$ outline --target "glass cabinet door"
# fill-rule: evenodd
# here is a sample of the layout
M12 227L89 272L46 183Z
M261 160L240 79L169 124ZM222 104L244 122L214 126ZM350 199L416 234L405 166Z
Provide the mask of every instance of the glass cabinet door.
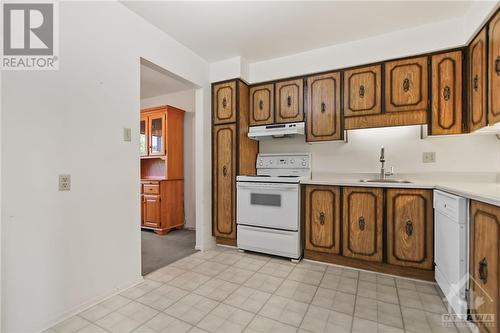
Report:
M147 156L148 154L148 135L147 131L148 123L148 118L145 116L141 116L140 123L140 155L143 156Z
M164 140L164 115L162 112L161 114L155 115L150 116L149 121L149 128L150 132L149 137L149 142L150 148L149 155L165 155Z

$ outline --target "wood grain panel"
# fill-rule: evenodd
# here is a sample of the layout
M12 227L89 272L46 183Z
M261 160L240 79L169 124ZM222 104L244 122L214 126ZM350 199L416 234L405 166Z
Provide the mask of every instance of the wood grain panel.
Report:
M275 122L279 123L300 122L304 120L303 101L303 79L295 79L297 80L282 81L275 83L276 101Z
M483 29L479 34L472 42L469 47L469 90L469 127L471 131L473 131L486 126L487 117L486 116L487 101L486 96L486 78L487 74L486 67L487 62L486 43L486 29Z
M311 250L328 253L340 253L340 188L331 186L319 186L307 185L305 192L306 200L305 207L305 248Z
M383 246L382 242L383 234L383 189L379 188L345 187L343 191L343 256L373 261L381 262L383 257Z
M344 117L378 114L381 114L381 65L377 65L344 71Z
M319 141L338 140L342 139L341 126L340 93L340 72L331 73L314 76L307 78L307 141Z
M498 320L500 313L500 306L499 302L500 296L499 280L500 270L499 260L500 256L500 207L498 207L475 201L471 201L470 211L471 231L470 239L471 243L470 264L470 273L472 277L470 285L472 291L470 301L471 312L476 322L488 315L492 315L493 322L483 323L479 321L480 332L487 332L496 333L499 331Z
M380 127L386 127L399 126L414 125L427 124L427 112L424 110L420 111L413 111L401 112L385 113L378 115L372 115L353 117L348 117L344 118L344 128L347 129L373 128Z
M433 269L433 229L432 190L404 189L388 189L386 193L387 197L387 261L391 264L426 269Z
M144 225L157 228L161 226L161 201L159 195L153 195L143 194L144 202Z
M238 114L239 114L238 129L238 162L239 160L238 166L239 170L237 172L238 175L256 175L256 161L259 148L259 142L248 138L249 122L249 115L250 111L249 106L249 88L243 81L239 81L238 85L239 89Z
M268 84L262 85L254 86L250 88L250 126L261 125L270 124L274 123L274 84Z
M488 123L493 124L500 121L500 10L496 14L489 24L489 96L489 104Z
M435 135L458 134L462 133L462 51L453 52L435 55L432 58L432 115L431 134Z
M412 111L427 110L428 106L428 62L427 57L421 57L388 62L385 65L385 111L389 112Z
M236 122L236 81L232 81L230 82L217 84L213 85L213 123L216 124L231 123Z

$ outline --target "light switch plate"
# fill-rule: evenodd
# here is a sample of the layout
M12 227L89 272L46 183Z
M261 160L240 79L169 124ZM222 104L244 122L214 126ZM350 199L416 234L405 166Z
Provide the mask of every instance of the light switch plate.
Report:
M435 163L436 161L436 153L434 152L423 152L422 159L423 157L423 163Z
M71 176L68 174L60 174L59 177L59 191L70 191L71 187Z
M131 128L123 128L123 141L127 142L131 142Z

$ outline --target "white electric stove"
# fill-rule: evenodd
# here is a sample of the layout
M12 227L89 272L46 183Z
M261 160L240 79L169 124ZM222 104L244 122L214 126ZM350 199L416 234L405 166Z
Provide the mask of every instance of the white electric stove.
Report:
M309 153L289 153L287 154L259 154L257 160L257 176L237 176L237 245L239 249L272 254L298 260L302 257L300 221L300 181L311 177L311 158Z

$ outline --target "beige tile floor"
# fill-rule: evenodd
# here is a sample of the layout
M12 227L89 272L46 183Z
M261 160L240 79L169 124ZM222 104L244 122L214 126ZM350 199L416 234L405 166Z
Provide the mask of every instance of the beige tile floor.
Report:
M279 258L249 253L240 253L234 249L219 247L214 250L196 253L149 274L142 283L96 305L46 331L47 333L100 332L140 332L144 333L211 332L231 333L246 332L256 333L287 332L382 332L386 333L469 332L468 328L459 325L450 327L442 324L441 315L446 312L446 306L435 284L416 281L335 266L303 261L298 264Z

